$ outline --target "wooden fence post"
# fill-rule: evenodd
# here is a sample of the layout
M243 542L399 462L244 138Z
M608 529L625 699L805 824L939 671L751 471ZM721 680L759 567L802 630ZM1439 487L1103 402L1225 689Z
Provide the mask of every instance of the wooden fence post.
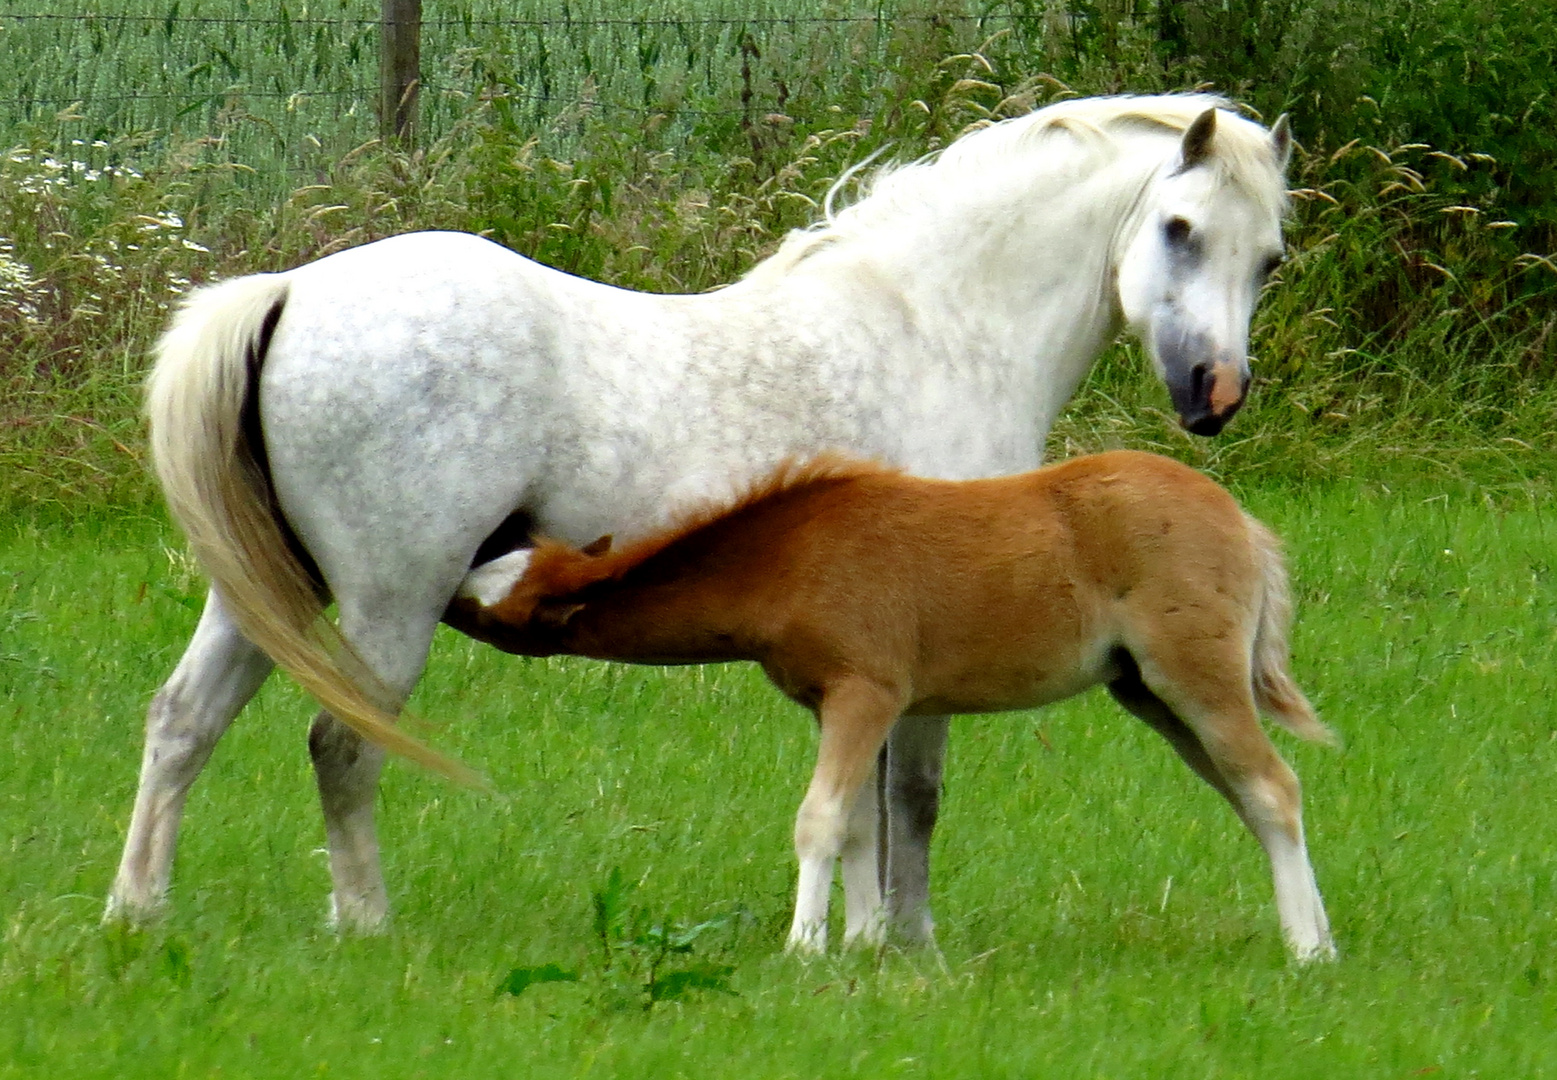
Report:
M421 0L381 0L380 101L381 136L385 142L397 142L408 148L414 143L420 81L419 58L419 43L421 23Z

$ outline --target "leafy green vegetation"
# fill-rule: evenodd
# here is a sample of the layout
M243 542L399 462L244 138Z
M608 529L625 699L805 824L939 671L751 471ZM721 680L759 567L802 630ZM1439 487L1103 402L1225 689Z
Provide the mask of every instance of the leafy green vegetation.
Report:
M7 521L0 542L0 742L9 765L1 802L0 1076L599 1075L1270 1076L1557 1076L1557 980L1548 945L1557 935L1557 858L1543 824L1556 816L1557 725L1549 685L1557 657L1557 526L1541 498L1419 481L1387 491L1377 484L1243 486L1244 503L1286 536L1297 590L1296 675L1346 743L1338 752L1275 736L1304 782L1310 841L1342 955L1335 965L1295 970L1283 956L1263 857L1230 812L1151 732L1098 692L1044 711L957 720L935 878L942 956L839 954L809 964L781 954L793 891L792 820L815 753L811 721L745 666L665 670L508 658L451 634L441 636L413 706L441 725L436 742L490 774L500 794L480 796L394 764L378 807L397 923L383 940L338 940L325 931L323 833L304 743L310 705L286 679L274 678L226 737L192 795L168 919L138 934L97 924L129 815L145 705L193 629L201 585L166 526L154 520ZM647 990L679 971L728 988ZM530 979L517 995L506 986L518 968Z
M1553 262L1554 171L1533 165L1553 157L1552 8L1530 0L1333 5L1327 0L1209 4L1164 0L1130 14L1114 3L872 6L642 8L600 3L512 10L469 3L426 7L424 137L414 153L377 145L367 104L318 112L311 91L372 84L374 9L355 0L264 13L233 0L162 4L117 0L78 18L13 1L0 23L9 63L0 86L0 318L0 505L93 508L148 504L137 403L148 350L174 301L195 282L295 264L387 234L430 227L476 230L559 268L635 288L696 291L734 278L771 250L786 230L816 219L820 197L849 164L882 147L905 159L935 148L967 128L1070 92L1176 89L1207 80L1271 115L1288 108L1305 145L1295 165L1291 255L1257 317L1255 404L1221 440L1192 445L1162 416L1163 393L1127 352L1105 359L1059 436L1059 446L1153 445L1229 475L1252 468L1291 476L1387 475L1405 466L1520 482L1550 473L1557 425L1557 268Z

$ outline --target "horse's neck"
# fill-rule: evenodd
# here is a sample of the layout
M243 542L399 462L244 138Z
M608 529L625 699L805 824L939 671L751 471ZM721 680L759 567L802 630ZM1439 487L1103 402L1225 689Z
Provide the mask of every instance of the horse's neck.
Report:
M928 206L882 219L837 244L825 246L787 272L762 282L767 289L804 291L821 281L838 299L833 318L880 318L882 308L903 310L914 325L919 349L973 375L992 392L1018 394L1029 401L1044 434L1097 357L1121 327L1113 277L1123 237L1139 226L1140 196L1157 166L1138 157L1118 160L1078 179L1074 172L1038 184L988 181L970 195L947 195Z

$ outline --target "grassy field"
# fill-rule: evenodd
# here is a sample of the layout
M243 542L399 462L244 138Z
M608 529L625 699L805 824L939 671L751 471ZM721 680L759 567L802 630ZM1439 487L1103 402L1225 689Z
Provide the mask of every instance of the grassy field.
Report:
M1557 1077L1556 789L1557 527L1547 510L1557 465L1557 173L1527 166L1554 156L1550 0L1393 0L1375 5L980 1L986 20L941 18L945 4L821 0L735 3L443 0L425 5L423 139L412 153L371 143L376 7L361 0L310 0L260 10L246 0L92 0L67 13L41 0L0 0L0 648L0 851L0 1076L568 1076ZM806 964L781 954L792 898L791 823L814 753L810 722L745 668L664 671L508 658L443 635L412 707L443 724L435 740L493 776L501 795L480 797L392 765L379 804L396 925L383 940L337 940L322 925L328 878L304 739L308 702L276 677L226 738L192 797L169 919L140 934L97 923L130 812L145 704L188 640L203 591L148 482L138 399L151 344L188 288L421 227L475 230L550 265L633 289L694 292L733 279L809 220L835 176L876 148L906 159L1059 94L1182 89L1205 82L1297 125L1288 262L1263 298L1252 335L1256 381L1249 408L1215 441L1184 436L1136 348L1112 350L1051 436L1050 458L1116 444L1167 451L1227 480L1288 539L1300 599L1296 670L1346 749L1281 744L1306 784L1311 845L1343 955L1337 965L1298 971L1285 961L1259 848L1154 737L1100 694L1045 711L957 724L934 882L944 955L844 955Z
M1279 739L1305 784L1312 850L1342 951L1338 964L1299 971L1285 961L1258 846L1155 737L1097 693L1046 711L957 722L935 874L944 963L925 955L837 955L807 964L781 954L792 889L791 821L814 750L809 721L744 667L662 670L506 658L451 634L440 637L414 708L443 724L436 741L489 772L502 794L481 797L391 765L379 805L397 924L383 940L337 940L322 928L327 876L303 737L307 702L276 677L225 739L191 799L170 917L144 934L102 929L97 920L129 814L145 703L180 652L199 609L200 584L157 518L11 519L0 538L0 742L8 761L1 802L0 1076L687 1076L1440 1077L1557 1075L1557 855L1549 836L1557 811L1557 719L1549 674L1557 665L1557 524L1537 495L1417 479L1399 488L1351 483L1242 490L1246 503L1287 536L1297 589L1296 672L1347 746L1340 753ZM552 964L578 979L497 993L511 970ZM690 952L669 950L679 928Z

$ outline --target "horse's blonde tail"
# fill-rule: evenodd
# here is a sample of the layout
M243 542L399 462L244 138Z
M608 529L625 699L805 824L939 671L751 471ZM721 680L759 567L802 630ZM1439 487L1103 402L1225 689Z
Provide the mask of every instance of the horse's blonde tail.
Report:
M1292 608L1289 583L1278 537L1268 528L1251 516L1245 515L1256 556L1261 580L1258 620L1253 649L1252 685L1256 703L1261 710L1292 733L1304 739L1338 745L1339 741L1333 730L1318 720L1310 704L1290 675L1288 636Z
M475 774L403 732L397 725L391 698L325 619L318 587L297 556L281 521L265 461L253 396L264 355L289 294L287 275L260 273L199 290L183 305L157 347L157 360L147 384L146 412L149 418L152 460L170 511L241 632L305 688L337 718L366 739L453 778L471 783Z

